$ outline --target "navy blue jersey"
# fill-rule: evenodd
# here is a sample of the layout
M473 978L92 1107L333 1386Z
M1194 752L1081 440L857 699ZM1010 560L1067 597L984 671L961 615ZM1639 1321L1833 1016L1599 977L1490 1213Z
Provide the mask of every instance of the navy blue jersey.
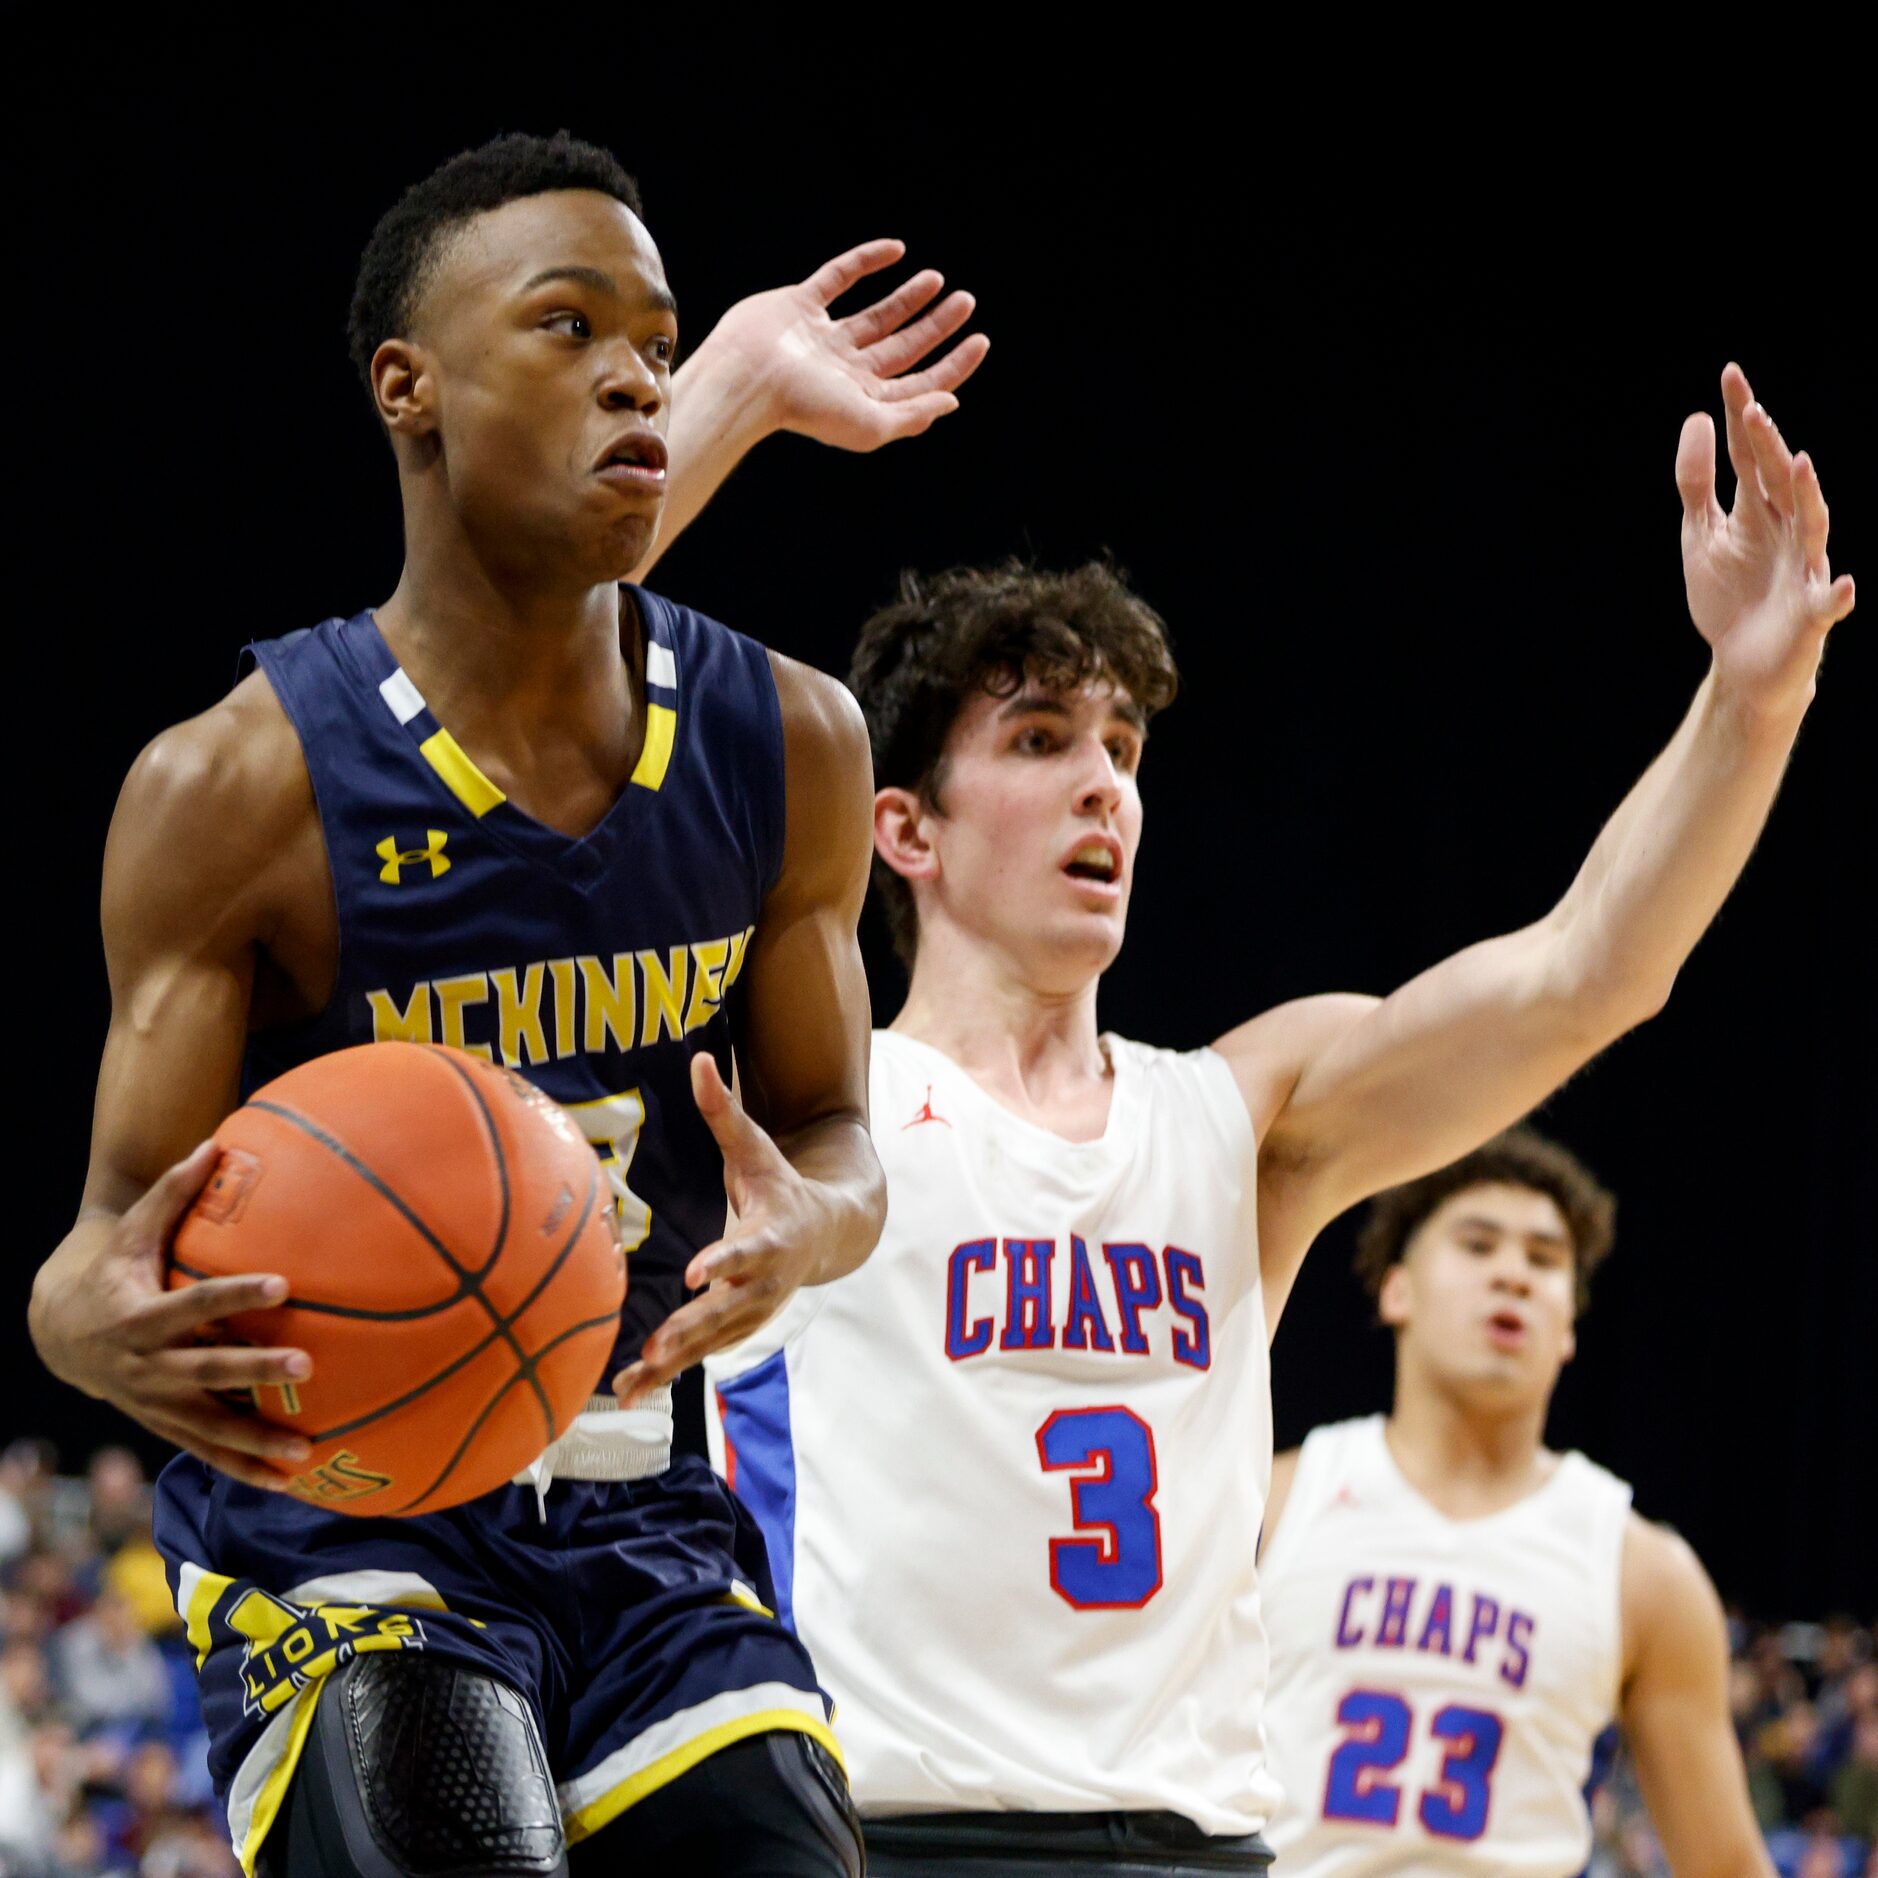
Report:
M778 702L766 651L722 625L643 590L628 588L645 628L648 717L644 749L629 785L597 828L577 840L543 826L510 803L435 718L366 612L254 647L259 664L297 731L316 795L337 903L340 962L330 1002L315 1018L253 1036L243 1075L248 1089L316 1055L365 1041L402 1039L450 1044L517 1069L572 1113L609 1165L631 1253L616 1368L683 1299L683 1271L696 1250L723 1231L722 1158L689 1093L689 1058L709 1049L728 1078L739 1005L737 986L762 903L781 866L784 835L783 740Z

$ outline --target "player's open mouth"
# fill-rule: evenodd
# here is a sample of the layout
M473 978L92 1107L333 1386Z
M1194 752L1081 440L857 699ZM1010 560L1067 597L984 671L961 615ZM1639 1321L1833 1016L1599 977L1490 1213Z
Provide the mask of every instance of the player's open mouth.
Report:
M597 463L595 473L604 480L618 487L645 490L663 490L668 462L668 451L664 440L650 429L638 428L613 441Z
M1488 1327L1490 1338L1497 1346L1505 1348L1522 1347L1527 1337L1527 1325L1515 1312L1497 1312L1488 1319Z
M1111 837L1087 837L1078 843L1061 866L1061 870L1073 879L1112 888L1118 887L1122 868L1121 845Z

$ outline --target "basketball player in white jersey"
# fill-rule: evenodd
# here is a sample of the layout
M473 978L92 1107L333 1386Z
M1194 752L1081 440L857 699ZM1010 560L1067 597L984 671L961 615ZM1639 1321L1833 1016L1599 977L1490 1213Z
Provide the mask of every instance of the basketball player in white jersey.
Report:
M1210 1050L1161 1051L1098 1031L1096 985L1120 947L1143 821L1139 777L1147 723L1177 682L1159 619L1103 567L1055 577L1010 569L915 581L865 628L852 672L876 757L876 874L911 972L907 1004L873 1049L870 1124L889 1179L888 1223L872 1260L850 1278L799 1296L754 1340L713 1362L728 1468L767 1530L777 1582L832 1694L876 1874L1259 1870L1277 1794L1259 1714L1267 1669L1254 1563L1271 1463L1267 1342L1307 1246L1329 1220L1365 1196L1449 1162L1522 1115L1605 1045L1656 1011L1758 838L1807 704L1827 629L1852 607L1851 581L1831 576L1820 487L1731 366L1722 378L1728 441L1740 488L1731 514L1716 502L1711 420L1688 419L1678 455L1688 602L1713 661L1684 723L1602 832L1576 879L1546 917L1438 963L1389 997L1308 997L1226 1029ZM714 1311L733 1309L746 1256L735 1231L692 1263L700 1354ZM1210 816L1223 868L1256 869L1256 837L1232 751ZM630 1396L687 1359L687 1341L662 1332L618 1385ZM1233 953L1206 954L1229 999Z
M1486 1878L1566 1878L1585 1869L1592 1844L1588 1786L1600 1737L1618 1720L1672 1869L1722 1878L1771 1878L1772 1867L1755 1824L1727 1698L1728 1654L1722 1608L1705 1571L1684 1542L1632 1513L1630 1487L1581 1455L1547 1450L1544 1423L1592 1271L1610 1249L1613 1200L1567 1151L1521 1126L1446 1168L1378 1197L1362 1230L1358 1266L1397 1342L1393 1412L1319 1428L1274 1463L1259 1572L1271 1656L1266 1730L1285 1801L1268 1834L1286 1878L1370 1878L1408 1872Z

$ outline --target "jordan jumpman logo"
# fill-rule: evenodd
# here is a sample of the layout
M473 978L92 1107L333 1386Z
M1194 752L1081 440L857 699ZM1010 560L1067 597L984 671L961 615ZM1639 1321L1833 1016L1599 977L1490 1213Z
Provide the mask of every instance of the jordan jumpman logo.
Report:
M952 1126L948 1119L938 1115L933 1109L931 1104L932 1084L927 1086L926 1099L910 1121L903 1125L903 1132L923 1123L937 1123L948 1127Z

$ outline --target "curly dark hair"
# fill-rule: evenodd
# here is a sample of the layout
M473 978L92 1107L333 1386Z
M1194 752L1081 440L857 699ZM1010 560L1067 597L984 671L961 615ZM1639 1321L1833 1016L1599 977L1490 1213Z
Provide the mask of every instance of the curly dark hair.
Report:
M1505 1184L1543 1193L1555 1202L1567 1225L1573 1251L1577 1310L1587 1307L1591 1275L1613 1248L1616 1197L1566 1148L1523 1124L1505 1130L1462 1158L1421 1178L1382 1192L1371 1201L1359 1234L1355 1269L1373 1299L1379 1295L1386 1273L1404 1257L1409 1242L1423 1223L1452 1195L1474 1185Z
M644 215L638 185L611 153L561 130L550 138L509 132L455 156L408 189L378 221L362 254L348 315L347 331L350 356L370 395L370 362L380 344L405 332L451 232L470 219L513 200L559 190L590 190L611 196L638 215Z
M863 626L848 680L863 709L870 734L877 786L907 787L939 810L946 737L973 692L1008 699L1029 680L1053 691L1075 691L1095 681L1116 684L1149 718L1173 700L1179 677L1161 617L1127 586L1125 573L1101 559L1061 572L1040 570L1014 558L992 568L957 568L932 577L903 572L898 600L878 610ZM876 857L874 877L897 953L910 971L917 945L917 919L909 884Z

